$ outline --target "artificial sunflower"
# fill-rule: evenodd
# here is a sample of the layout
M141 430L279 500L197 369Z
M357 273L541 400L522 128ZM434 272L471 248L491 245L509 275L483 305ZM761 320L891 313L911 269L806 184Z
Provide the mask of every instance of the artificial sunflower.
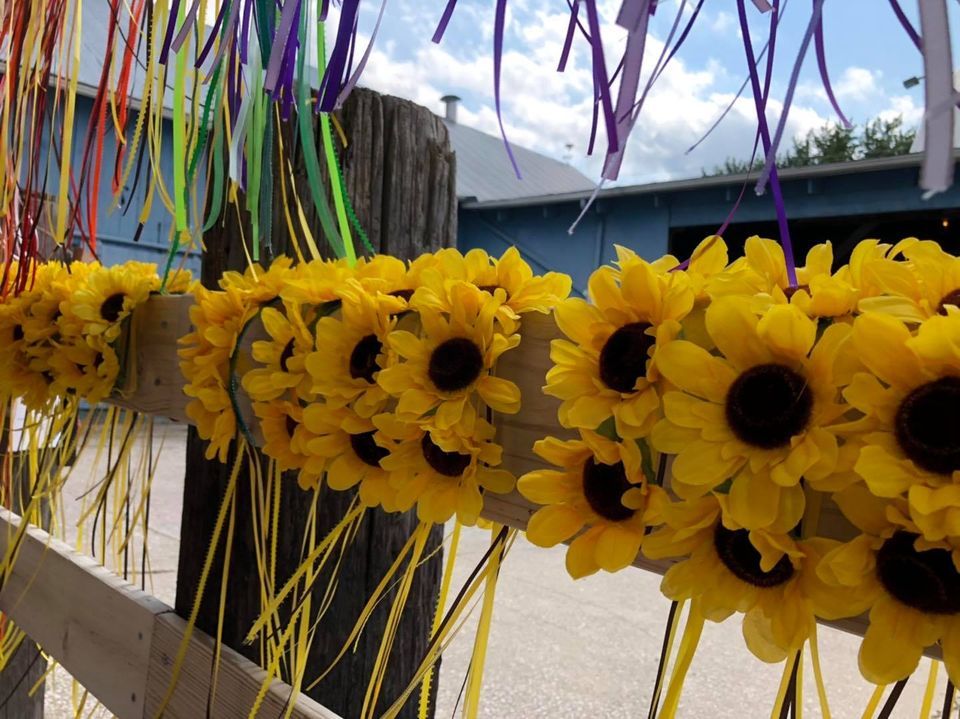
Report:
M49 370L35 371L31 366L30 346L32 338L28 338L25 331L30 313L31 306L40 299L41 292L31 292L15 297L8 297L5 302L0 303L0 385L10 397L19 397L29 409L41 410L47 406L54 395L52 388L55 378Z
M847 401L866 415L861 423L863 447L855 468L874 494L883 497L893 497L909 491L911 500L925 516L951 509L957 497L956 488L960 483L960 321L960 310L952 310L945 316L935 315L921 324L914 336L905 322L885 313L869 312L858 317L853 325L852 350L868 371L856 374L844 393Z
M51 353L45 363L35 362L35 366L38 370L46 364L53 379L50 392L59 396L74 394L94 405L107 398L115 386L120 369L118 356L112 346L103 339L102 335L93 335L74 342L59 343Z
M636 557L647 531L646 510L649 491L644 478L641 453L635 441L615 442L589 431L581 431L581 439L563 441L549 437L535 443L533 452L562 470L547 469L535 470L519 478L517 488L526 499L544 506L531 515L526 531L527 538L537 546L550 547L574 538L566 552L566 568L573 578L578 579L599 571L616 572L630 565Z
M620 272L606 266L596 270L589 279L589 292L594 305L576 298L560 303L555 312L557 325L569 340L559 339L551 342L551 358L555 365L547 374L543 392L562 400L558 414L561 426L593 430L613 415L617 434L623 438L638 438L647 435L659 417L660 400L656 385L657 350L677 336L681 328L680 322L693 308L694 296L688 276L679 272L662 272L642 259L628 262Z
M289 272L285 272L284 282L278 287L279 295L287 302L310 306L319 306L337 299L336 290L346 279L352 276L353 272L345 260L314 260L294 266Z
M418 518L424 522L442 524L455 515L460 523L469 526L476 524L483 507L483 491L504 494L514 490L515 477L508 471L496 468L502 460L502 448L493 442L495 427L481 418L476 418L471 436L462 436L454 432L435 429L427 430L400 421L393 415L384 413L373 418L374 424L387 436L398 442L381 461L381 466L390 473L390 484L396 490L398 509L405 512L416 505Z
M315 486L325 471L327 486L336 491L345 491L357 486L359 499L366 507L380 507L389 512L398 511L396 492L390 483L390 476L384 463L393 446L392 440L379 430L370 419L360 415L348 407L314 403L303 409L303 425L312 436L304 445L304 450L310 459L301 473L300 481L301 487Z
M446 289L450 299L450 314L419 307L422 337L405 330L395 330L387 337L389 345L404 361L382 369L377 374L377 383L389 394L398 398L396 413L399 419L409 422L424 421L439 430L447 430L463 422L472 421L474 413L470 401L475 392L492 411L515 414L520 408L520 390L513 382L492 375L492 370L501 354L519 345L520 338L518 334L506 335L496 332L494 319L500 303L467 282L450 282Z
M252 356L254 361L264 366L254 368L243 374L242 387L253 400L263 402L278 398L289 390L293 390L298 398L309 400L314 396L313 383L305 368L306 357L313 348L314 338L304 319L300 303L287 301L283 303L284 311L273 307L264 307L259 315L269 339L252 342Z
M781 515L776 524L765 530L747 530L725 516L717 497L711 495L672 503L663 492L654 495L652 510L665 524L645 539L641 550L650 559L683 558L667 570L661 585L662 592L672 600L696 599L705 618L715 622L724 621L735 613L743 613L742 631L747 646L754 655L766 662L780 662L797 652L813 632L817 616L853 616L862 611L867 604L847 599L842 615L830 614L844 598L844 592L822 581L815 572L820 558L839 543L823 539L796 540L788 534L800 519L800 514Z
M834 258L832 244L827 242L813 246L808 252L804 265L796 268L797 286L791 286L782 247L775 241L754 236L745 240L745 256L736 261L710 285L710 293L715 297L734 295L750 297L752 307L759 312L774 303L791 303L813 318L832 318L850 316L856 309L858 301L879 291L863 268L888 251L889 247L870 240L860 243L854 251L850 264L833 271Z
M784 490L802 502L798 481L803 477L812 482L828 478L838 464L839 443L834 425L847 409L837 389L847 380L838 358L849 335L849 325L832 324L818 340L816 323L794 305L773 305L759 318L737 298L725 298L714 301L706 312L706 327L721 356L716 356L688 341L675 341L660 349L658 364L663 375L676 389L664 393L664 417L653 430L650 440L659 451L676 455L673 467L673 489L684 498L702 495L745 470L743 482L751 485L753 493L763 488L766 508L789 500L779 496ZM757 526L757 518L738 514L737 521L746 526ZM747 500L736 505L748 511L756 505Z
M302 470L310 457L305 450L306 443L313 437L303 425L303 409L299 403L287 401L253 402L253 411L259 421L259 426L263 439L262 451L267 456L275 460L280 471Z
M338 316L327 316L319 319L315 327L315 351L306 356L306 369L313 383L314 390L323 396L328 403L339 405L350 403L361 416L369 417L380 411L388 395L376 381L380 371L396 363L396 352L389 346L388 337L397 325L397 315L406 308L406 300L380 292L366 292L358 280L350 280L337 292L342 302Z
M902 499L882 499L872 494L862 485L854 485L834 495L837 505L862 534L825 554L817 571L823 581L842 590L832 609L848 615L865 604L869 609L869 624L859 649L859 667L866 680L879 684L888 684L908 677L916 668L924 649L939 642L944 663L953 683L960 680L960 536L932 542L923 537L919 528L908 516L906 504ZM821 616L830 617L829 609Z
M185 379L184 393L193 399L187 404L186 413L196 425L199 436L210 441L205 453L208 460L217 456L222 463L226 461L230 445L237 431L237 420L229 392L233 391L231 372L238 378L244 374L245 367L231 368L231 360L242 329L256 314L257 306L249 301L249 294L242 289L228 284L223 291L208 290L200 284L194 289L195 303L190 309L190 317L194 330L179 340L180 369Z
M159 288L160 281L156 274L156 266L144 263L127 263L110 267L92 267L69 299L62 301L59 308L69 323L73 318L82 323L81 333L85 335L103 334L108 341L114 341L120 333L122 320L131 314L134 308L146 300L151 292Z
M419 303L443 311L449 311L449 297L444 290L444 283L452 280L472 283L491 297L501 290L504 297L497 316L507 332L514 332L519 314L532 311L546 313L569 296L572 285L571 277L562 273L548 272L541 276L535 275L516 247L510 246L499 259L491 257L482 249L474 248L462 256L456 249L447 248L435 253L435 268L422 273L423 288L419 292Z
M933 316L946 314L948 307L960 307L960 259L944 251L937 242L907 238L896 245L887 255L870 263L868 270L872 281L884 294L863 299L859 305L861 312L876 311L883 312L909 323L917 323ZM904 260L896 259L901 254Z

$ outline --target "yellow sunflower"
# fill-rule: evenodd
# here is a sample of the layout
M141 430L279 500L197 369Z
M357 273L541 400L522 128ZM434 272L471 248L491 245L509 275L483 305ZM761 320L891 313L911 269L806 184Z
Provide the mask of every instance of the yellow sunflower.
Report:
M200 437L210 441L205 453L208 460L217 457L222 462L226 461L230 445L237 431L237 421L230 398L230 360L242 329L257 312L257 305L250 302L249 293L228 283L224 291L209 290L198 284L194 291L195 303L189 310L193 331L179 340L180 369L185 379L184 394L193 398L187 405L186 412L196 426ZM247 368L238 365L235 377L242 377Z
M661 585L662 592L672 600L697 599L706 619L720 623L735 613L743 613L742 631L747 646L754 655L766 662L780 662L799 651L814 629L817 616L853 616L864 610L866 603L847 600L840 615L832 614L844 597L844 592L825 583L818 577L816 569L821 557L839 543L823 539L796 540L786 533L800 520L800 515L782 516L777 524L766 530L747 531L724 515L717 497L710 495L691 500L671 503L662 492L654 495L652 509L665 524L645 539L641 550L650 559L683 558L667 570Z
M472 436L463 437L454 432L435 429L428 431L401 421L391 414L380 414L373 418L374 424L387 436L397 440L397 444L381 462L381 466L390 473L390 483L397 493L398 510L407 511L416 504L418 517L421 521L441 524L455 515L462 524L469 526L476 524L483 506L483 491L505 494L513 490L516 482L514 476L506 470L493 468L501 463L503 449L493 442L496 428L481 418L477 418Z
M823 581L842 590L835 607L850 610L853 604L869 606L869 624L860 647L859 664L861 672L868 681L878 684L889 684L907 677L916 669L924 649L938 643L951 681L960 683L960 540L933 542L925 540L909 518L903 499L885 500L872 495L863 485L855 485L834 496L836 503L862 534L825 554L817 571Z
M12 297L8 297L0 306L0 386L10 397L19 397L29 409L40 410L46 407L54 394L51 388L55 378L49 370L35 371L31 366L30 345L25 330L29 316L30 307L40 298L40 292Z
M396 413L401 420L411 422L426 420L439 430L446 430L471 418L470 400L475 392L487 406L497 412L516 413L520 406L520 390L513 382L492 375L492 370L501 354L517 346L521 340L519 334L505 335L495 331L494 317L500 304L468 282L449 283L447 290L451 299L449 315L426 308L419 309L422 338L404 330L395 330L388 335L389 346L405 361L380 369L376 382L389 394L398 398Z
M865 414L866 419L861 423L863 448L854 468L875 495L891 498L909 491L911 505L932 521L944 521L958 500L957 488L960 484L960 344L960 310L951 309L946 316L935 315L921 324L915 336L903 321L885 313L869 312L855 319L852 335L852 349L868 372L858 373L844 392L848 402Z
M351 404L361 416L369 417L379 412L388 396L386 391L376 382L380 371L396 363L396 352L390 348L388 337L397 325L397 314L405 309L407 303L401 298L379 292L373 293L366 291L357 280L351 280L337 292L342 301L339 316L320 317L315 327L315 350L306 357L306 369L313 383L313 389L324 397L327 402L337 405Z
M313 346L314 338L303 317L300 304L288 300L283 303L284 311L271 307L264 307L260 313L260 319L270 339L252 342L252 356L254 361L264 366L251 369L243 375L242 387L253 400L264 402L275 399L292 389L300 399L309 400L314 397L313 383L305 368L305 361Z
M736 261L710 285L710 293L716 297L735 295L751 297L753 308L759 312L776 303L791 303L813 318L846 316L853 313L859 300L878 291L863 268L882 255L890 245L882 245L873 240L861 242L854 251L850 264L833 271L834 258L832 244L827 242L813 246L807 253L805 265L796 268L798 286L790 287L783 248L775 241L754 236L745 241L745 256Z
M575 580L602 570L612 573L629 566L637 556L647 530L645 513L649 491L643 476L641 452L634 441L614 442L589 431L581 431L581 439L564 441L553 438L538 441L534 446L535 453L562 470L544 469L531 471L518 479L518 491L530 501L544 506L532 515L526 530L526 537L537 546L550 547L569 540L587 527L586 531L574 538L567 550L566 563L568 571Z
M325 470L327 486L336 491L345 491L359 485L358 496L365 507L380 507L389 512L398 511L397 492L391 485L385 461L394 443L367 418L344 406L335 407L321 403L313 403L303 410L303 424L312 436L302 447L314 464L308 463L301 475L301 486L308 487L311 482L318 481Z
M868 271L872 280L882 291L884 295L861 300L860 311L878 311L890 314L908 323L917 323L932 316L946 314L946 307L960 307L960 259L946 252L935 241L921 241L915 238L909 238L897 244L885 258L877 259L869 265ZM899 253L905 260L894 259Z
M353 272L345 260L314 260L296 265L286 275L282 284L279 288L279 294L285 301L310 306L319 306L337 299L336 290Z
M50 389L53 394L60 396L74 394L94 405L107 398L114 388L120 369L118 356L110 344L105 341L101 335L94 335L87 338L78 338L75 342L58 343L44 363L35 362L34 367L40 369L46 364L53 379Z
M659 415L660 400L656 387L657 350L679 334L681 321L693 308L694 296L687 276L679 272L659 272L648 262L638 259L626 264L621 272L607 266L596 270L589 279L589 292L594 305L577 298L562 302L555 310L557 325L570 340L554 340L551 344L551 358L555 365L547 374L543 392L563 400L558 413L561 426L593 430L613 415L617 433L621 438L637 438L648 434Z
M372 293L378 292L396 297L405 302L409 302L413 294L421 285L424 271L438 265L437 254L426 252L407 263L388 255L377 255L359 260L354 269L354 276L365 290Z
M122 320L131 314L134 308L146 300L151 292L159 288L160 281L156 274L156 266L144 263L128 263L106 268L101 266L90 271L69 299L62 301L60 310L68 319L75 318L82 323L82 334L87 335L103 334L108 341L114 341L120 333Z
M418 293L418 303L443 311L449 311L449 297L444 290L444 284L452 280L469 282L491 297L502 289L503 303L499 309L498 318L507 332L515 331L518 314L533 311L546 313L569 296L573 280L567 275L555 272L548 272L541 276L535 276L531 268L523 259L517 248L512 246L498 259L489 256L483 249L475 248L463 255L455 248L447 248L435 253L436 268L422 273L423 288Z
M650 440L659 451L676 455L672 470L674 491L687 498L702 495L745 470L742 488L730 488L739 497L741 490L763 494L763 503L745 501L734 504L748 511L758 506L775 507L784 502L803 501L798 486L801 476L814 483L828 478L837 466L840 447L833 424L847 411L837 388L846 381L845 373L838 370L838 357L850 333L848 324L832 324L817 340L817 323L793 305L773 305L759 318L736 297L715 300L706 312L706 328L722 357L715 356L687 340L674 341L659 349L657 362L662 374L676 389L664 393L664 418L654 428ZM756 526L758 518L738 514L737 520L746 526ZM784 491L795 495L792 499L779 496Z
M287 401L253 402L253 410L259 422L259 426L263 439L262 453L276 461L278 468L282 471L299 471L298 480L301 487L306 488L316 485L322 475L323 463L318 463L315 458L307 449L307 443L316 436L304 425L304 409L299 403Z

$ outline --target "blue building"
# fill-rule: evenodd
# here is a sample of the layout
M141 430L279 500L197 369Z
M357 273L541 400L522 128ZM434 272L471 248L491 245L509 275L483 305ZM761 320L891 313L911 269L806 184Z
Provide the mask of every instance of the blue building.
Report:
M462 196L459 217L459 246L464 250L480 246L495 255L514 244L537 270L557 269L572 275L575 293L583 294L592 269L615 258L614 245L626 246L652 259L669 252L684 260L700 240L721 228L744 186L743 200L724 236L734 257L741 252L744 240L751 235L780 239L771 195L755 196L752 180L743 175L729 175L603 189L572 235L567 233L592 193L588 190L485 200ZM829 240L833 243L836 263L844 263L857 242L870 237L892 242L911 236L938 240L947 251L960 254L960 176L949 191L924 201L917 185L922 155L909 155L781 170L780 175L793 245L799 264L812 244Z

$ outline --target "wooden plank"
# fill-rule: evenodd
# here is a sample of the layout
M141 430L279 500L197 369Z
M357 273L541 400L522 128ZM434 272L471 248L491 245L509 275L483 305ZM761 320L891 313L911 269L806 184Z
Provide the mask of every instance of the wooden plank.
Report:
M41 530L31 526L24 533L15 561L0 592L0 609L37 642L112 712L122 718L140 719L143 715L151 637L156 614L170 610L164 603L141 592L100 565L92 558L79 554ZM0 552L7 558L21 521L19 516L0 508Z
M121 719L152 719L169 685L173 663L187 624L168 605L131 585L96 562L34 526L29 526L19 542L16 558L0 592L0 609L79 681L109 711ZM206 633L194 631L167 717L192 719L206 714L214 642ZM220 683L212 717L246 717L265 676L263 669L225 647L221 653ZM292 688L276 679L270 686L261 714L272 717L281 716ZM0 509L0 552L6 557L14 544L21 518L5 509ZM337 719L336 715L305 696L299 696L291 716L300 719Z
M211 683L211 670L215 646L212 638L201 632L195 632L183 664L175 691L164 712L165 719L194 719L205 716ZM217 689L209 717L229 719L247 717L266 676L266 672L229 647L223 646L221 651ZM187 622L170 611L156 617L151 650L144 719L155 717L170 684L173 666ZM288 684L274 680L269 687L257 716L279 718L285 715L292 690ZM326 709L305 695L300 695L291 716L297 719L338 719L338 715Z

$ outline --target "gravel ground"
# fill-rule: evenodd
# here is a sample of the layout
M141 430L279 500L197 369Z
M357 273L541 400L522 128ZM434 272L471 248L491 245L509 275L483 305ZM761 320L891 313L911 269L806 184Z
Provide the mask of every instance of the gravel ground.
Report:
M565 573L563 549L542 550L519 537L505 562L498 582L495 615L490 637L480 715L485 718L512 719L602 717L609 719L645 716L657 667L669 602L658 593L658 576L639 571L603 574L575 582ZM689 673L679 712L679 717L768 717L778 685L781 668L757 662L744 648L737 621L708 625ZM166 443L155 481L151 509L151 569L147 577L148 590L171 605L174 598L184 466L185 430L177 425L165 425ZM859 639L835 630L821 629L820 646L833 717L840 719L860 717L873 688L859 677L855 658ZM472 648L473 621L445 653L440 674L437 717L453 716ZM75 716L71 706L71 678L59 669L47 683L46 718L65 719ZM463 535L453 587L458 587L488 547L489 532L468 529ZM64 504L69 528L78 514L78 498L94 471L92 452L83 453L67 486ZM905 691L892 717L916 717L928 667L925 660ZM806 663L803 716L820 716L810 665Z

